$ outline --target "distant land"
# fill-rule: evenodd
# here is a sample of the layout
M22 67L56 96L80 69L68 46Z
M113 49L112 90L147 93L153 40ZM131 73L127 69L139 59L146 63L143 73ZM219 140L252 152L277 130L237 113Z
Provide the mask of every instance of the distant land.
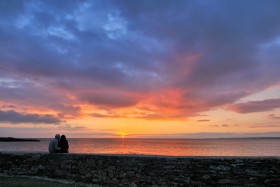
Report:
M29 142L30 141L34 142L38 142L41 140L35 139L24 138L20 138L6 137L0 137L0 142Z
M224 138L204 138L207 139L280 139L280 137L226 137Z

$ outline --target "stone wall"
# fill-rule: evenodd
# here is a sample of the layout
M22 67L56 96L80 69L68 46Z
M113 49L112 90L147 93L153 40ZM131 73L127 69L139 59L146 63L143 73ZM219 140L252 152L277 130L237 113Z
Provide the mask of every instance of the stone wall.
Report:
M148 156L104 155L61 154L27 153L0 153L0 173L6 175L18 175L39 176L51 178L64 179L100 185L101 186L154 186L228 186L280 186L280 158L264 157L259 158L239 157L152 157Z

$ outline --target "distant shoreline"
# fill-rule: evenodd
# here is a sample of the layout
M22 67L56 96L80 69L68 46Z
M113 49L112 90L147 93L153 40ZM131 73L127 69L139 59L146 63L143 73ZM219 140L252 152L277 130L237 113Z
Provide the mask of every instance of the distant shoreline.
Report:
M134 140L132 139L155 140L239 140L246 139L248 140L253 139L251 140L258 139L263 139L261 140L270 139L280 139L280 137L219 137L217 138L69 138L69 140L82 139L125 139L130 140L128 139ZM23 138L5 137L0 137L0 142L39 142L42 140L49 139L51 138Z
M148 137L150 138L145 137L139 138L129 138L131 137L121 138L117 137L111 138L99 138L101 137L95 138L97 137L92 138L86 137L87 138L82 137L80 138L68 138L69 140L80 139L133 139L144 139L153 140L151 139L158 140L211 140L228 139L280 139L280 137L226 137L208 138L161 138L156 137L152 138ZM44 137L42 138L14 138L12 139L23 140L34 140L38 141L43 140L48 140L52 138L48 138ZM3 137L0 137L0 142L2 138L3 140ZM8 139L6 138L4 137L4 139Z
M0 142L40 142L40 140L36 139L24 138L20 138L6 137L0 137Z

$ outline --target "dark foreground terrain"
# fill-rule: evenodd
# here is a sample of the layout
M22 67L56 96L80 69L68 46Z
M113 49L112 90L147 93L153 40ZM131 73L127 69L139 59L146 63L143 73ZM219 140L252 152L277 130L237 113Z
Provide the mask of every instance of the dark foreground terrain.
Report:
M129 186L138 187L142 186L149 187L188 186L268 186L280 187L280 157L171 157L149 156L125 155L95 155L73 154L58 154L36 153L0 153L0 174L8 176L32 176L47 177L51 179L60 179L82 183L86 183L93 186Z

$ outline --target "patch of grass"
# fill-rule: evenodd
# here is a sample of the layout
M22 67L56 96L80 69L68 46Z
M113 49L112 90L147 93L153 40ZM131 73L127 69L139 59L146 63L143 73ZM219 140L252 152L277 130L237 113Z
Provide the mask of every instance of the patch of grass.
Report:
M85 185L79 184L66 184L61 182L44 180L42 179L38 179L23 177L12 177L0 176L0 187L85 187Z

